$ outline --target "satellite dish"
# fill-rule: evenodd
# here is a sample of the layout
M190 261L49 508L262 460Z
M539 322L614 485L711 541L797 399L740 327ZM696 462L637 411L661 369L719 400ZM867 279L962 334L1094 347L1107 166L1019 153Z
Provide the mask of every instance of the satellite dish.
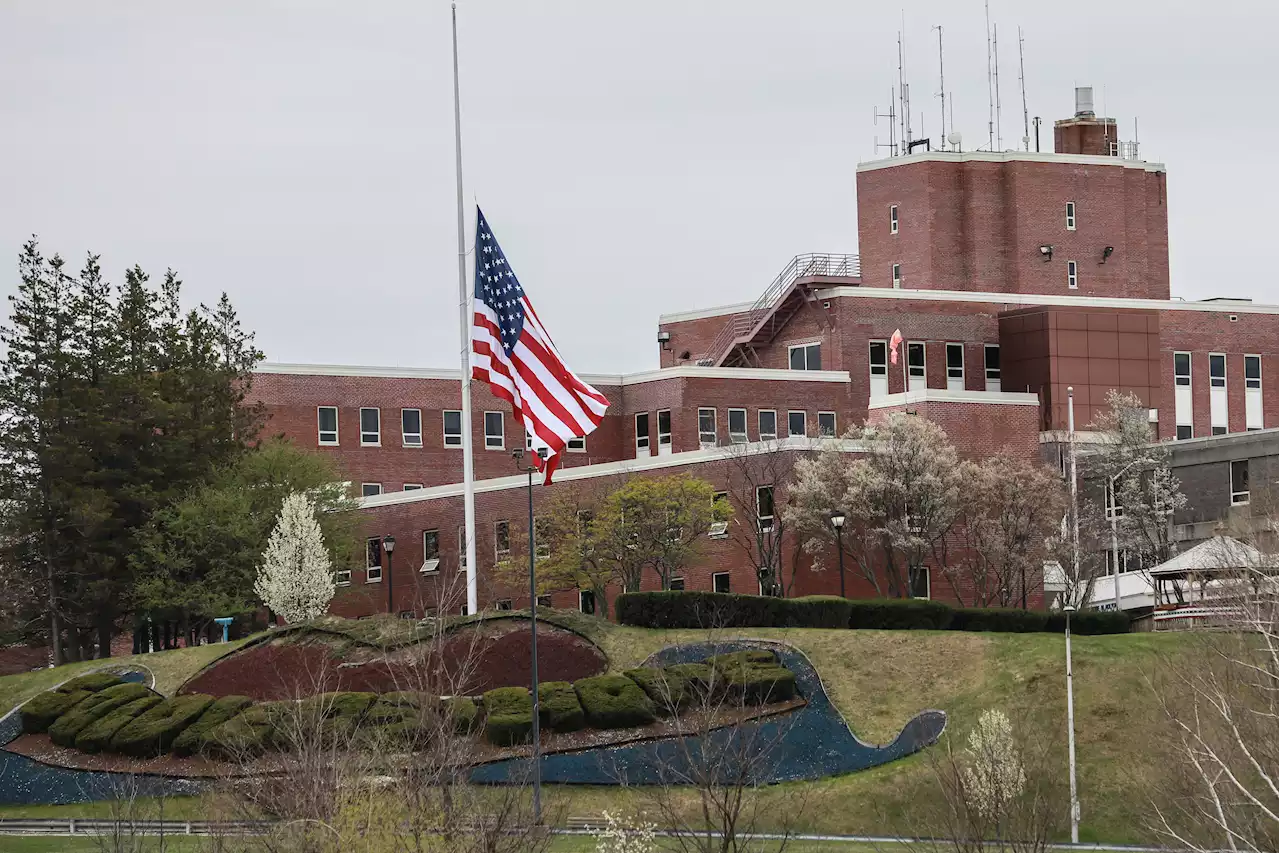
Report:
M960 132L952 131L947 137L947 142L958 149L962 140L962 136Z

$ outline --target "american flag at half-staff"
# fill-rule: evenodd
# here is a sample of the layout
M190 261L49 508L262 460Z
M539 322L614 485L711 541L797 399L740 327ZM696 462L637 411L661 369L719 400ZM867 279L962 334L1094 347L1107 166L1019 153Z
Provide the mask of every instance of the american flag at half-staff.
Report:
M487 382L497 396L511 403L516 418L530 438L534 463L549 485L562 451L570 439L588 436L601 422L610 402L599 392L582 381L567 367L510 266L482 212L477 208L471 366L472 378ZM545 447L547 459L543 460L537 452Z

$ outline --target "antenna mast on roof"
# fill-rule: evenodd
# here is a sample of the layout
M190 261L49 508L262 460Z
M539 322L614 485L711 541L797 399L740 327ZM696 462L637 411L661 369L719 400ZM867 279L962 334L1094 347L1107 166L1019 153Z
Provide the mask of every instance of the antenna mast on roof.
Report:
M989 134L988 151L994 150L994 97L992 87L992 54L991 29L989 15L989 0L984 0L984 9L986 20L987 54L987 67L989 110Z
M1030 138L1029 117L1026 98L1025 75L1025 71L1023 49L1023 36L1021 27L1018 28L1019 57L1020 70L1019 79L1021 90L1022 102L1024 117L1024 130L1023 143L1024 151L1030 151Z
M889 119L890 142L887 144L882 144L878 143L878 137L873 137L873 144L876 151L882 148L890 148L890 156L897 156L898 148L896 137L895 121L897 117L894 108L894 98L892 89L891 88L889 104L890 104L888 113L879 113L877 108L873 115L873 125L878 124L878 119L882 117Z
M906 81L905 72L905 42L903 33L900 29L898 40L899 66L899 90L900 112L902 123L902 129L903 151L910 151L910 144L912 140L912 132L910 120L909 85Z
M940 89L938 96L941 101L941 120L940 131L941 139L940 150L946 150L946 121L947 117L946 106L947 102L943 66L943 29L942 24L932 28L938 30Z
M998 25L994 25L992 31L992 48L994 60L995 109L996 150L1003 150L1001 120L1001 103L999 83L998 56Z

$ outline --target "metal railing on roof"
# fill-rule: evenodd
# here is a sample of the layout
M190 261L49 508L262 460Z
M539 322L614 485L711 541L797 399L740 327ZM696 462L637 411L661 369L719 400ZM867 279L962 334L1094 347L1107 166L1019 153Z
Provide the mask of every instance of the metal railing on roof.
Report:
M725 325L713 340L698 363L705 366L715 366L727 355L737 337L748 333L771 311L775 309L777 301L791 285L799 279L811 277L860 277L860 262L858 254L842 254L811 253L794 256L777 276L755 303L747 311L734 315Z

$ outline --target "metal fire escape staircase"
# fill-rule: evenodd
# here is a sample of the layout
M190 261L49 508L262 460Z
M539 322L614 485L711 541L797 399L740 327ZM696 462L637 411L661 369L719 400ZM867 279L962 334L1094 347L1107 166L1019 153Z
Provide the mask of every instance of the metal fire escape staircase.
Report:
M860 279L860 264L858 255L836 254L802 254L792 258L750 309L734 315L720 331L697 362L701 366L757 367L761 365L755 349L769 344L783 327L801 310L813 310L812 288L819 285L856 284Z

